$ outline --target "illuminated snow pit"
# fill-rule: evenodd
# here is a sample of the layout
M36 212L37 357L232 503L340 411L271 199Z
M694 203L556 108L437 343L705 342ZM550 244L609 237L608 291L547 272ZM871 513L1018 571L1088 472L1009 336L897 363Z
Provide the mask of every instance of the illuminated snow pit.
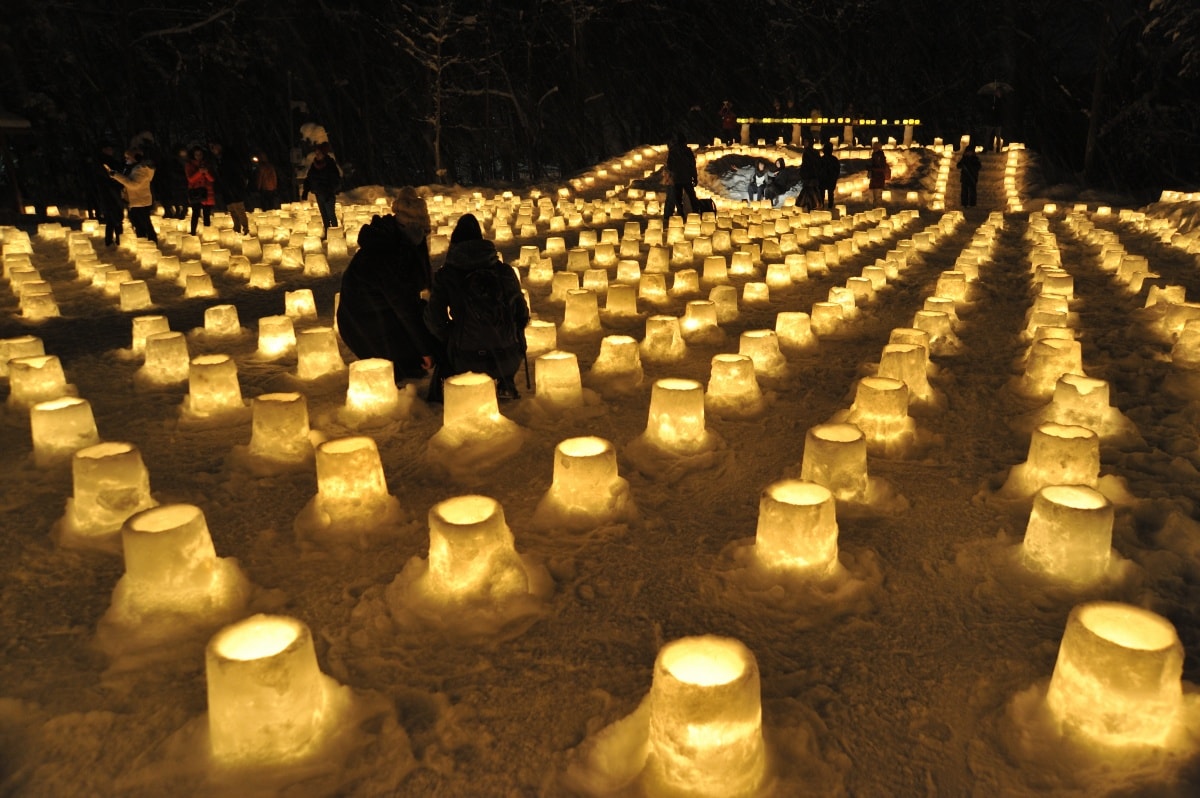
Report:
M136 447L125 442L105 442L79 449L72 457L73 495L67 499L65 513L53 531L58 544L69 547L86 546L106 547L117 542L117 535L125 521L135 513L155 506L157 502L151 496L148 472Z
M1046 338L1033 342L1023 375L1012 383L1014 391L1021 395L1031 398L1048 399L1052 397L1056 384L1063 375L1070 374L1084 375L1082 364L1082 349L1079 341L1055 338Z
M208 706L208 735L212 760L226 767L266 766L296 763L317 754L331 733L344 723L348 691L320 671L309 627L294 618L257 614L222 629L211 638L205 651Z
M916 422L908 415L909 390L903 381L884 377L866 377L859 381L852 406L847 410L834 415L834 422L847 422L859 428L865 438L868 451L872 454L888 457L901 457L910 454L917 438Z
M514 539L499 502L482 495L463 495L440 502L429 510L429 559L412 558L384 592L392 616L403 625L413 623L437 626L452 634L469 636L511 633L536 618L541 610L541 598L548 595L551 585L545 569L524 560L515 550Z
M402 405L402 395L394 381L394 362L381 358L371 358L352 362L349 366L349 379L345 404L338 414L339 420L351 426L361 426L373 421L383 422L406 415L412 404L412 397L406 395L407 402Z
M612 335L602 339L599 353L587 376L588 385L603 394L627 394L637 389L643 382L644 372L641 362L638 342L630 336Z
M816 349L818 344L812 328L811 318L808 313L797 311L781 311L776 316L775 331L780 349L796 353L810 352Z
M296 336L292 317L284 315L266 316L259 319L258 325L257 354L263 358L277 359L295 350L296 342Z
M760 497L754 552L758 561L767 568L820 577L831 574L838 566L838 530L834 500L831 492L824 486L799 480L785 480L768 485Z
M7 399L7 407L19 410L28 410L38 403L47 401L74 394L73 386L68 386L60 359L54 355L36 355L25 357L14 358L8 361L10 394Z
M597 295L593 290L573 289L567 291L565 297L564 317L558 333L565 339L585 339L598 336L602 333Z
M1074 607L1068 619L1046 695L1046 707L1063 730L1109 746L1162 746L1179 724L1183 706L1182 685L1183 648L1174 627L1164 618L1145 609L1114 602L1091 602Z
M222 354L196 356L191 362L188 374L189 392L181 408L183 418L190 420L220 419L236 421L236 416L245 414L246 406L242 399L236 364L230 356Z
M652 315L646 319L645 336L640 345L640 355L644 362L659 364L677 363L687 356L687 346L682 336L679 318L667 315Z
M1028 568L1056 579L1079 585L1093 584L1102 579L1109 570L1114 513L1112 504L1096 490L1080 485L1056 485L1043 488L1036 494L1022 547L1023 561Z
M707 411L723 417L738 418L748 418L760 414L766 406L766 401L758 384L752 359L746 354L719 354L712 357L710 377L705 394L705 407Z
M628 522L637 519L637 511L631 496L628 482L619 476L616 452L609 441L596 437L580 437L563 440L556 446L552 485L539 502L533 518L534 527L540 529L562 529L574 532L581 532L606 524Z
M432 467L450 472L451 476L467 477L489 469L519 450L528 434L526 430L499 413L495 382L489 375L469 372L449 377L444 383L443 425L429 440L426 451L426 460Z
M66 461L78 450L99 443L99 437L90 402L70 395L36 403L30 410L30 423L35 465L39 468L48 468Z
M696 344L708 344L713 345L723 343L726 337L724 331L718 326L717 309L715 303L710 300L693 300L686 303L684 316L680 322L680 330L685 343Z
M1025 462L1014 466L1000 491L1002 495L1029 498L1045 487L1053 485L1082 485L1094 488L1098 486L1100 465L1099 439L1095 432L1084 427L1046 423L1039 426L1032 434L1028 456Z
M243 613L252 588L234 559L217 557L203 511L190 504L170 504L144 510L128 518L121 531L125 570L113 592L110 607L99 623L98 643L112 656L154 647L223 625Z
M397 525L405 520L399 500L389 493L377 445L371 437L353 436L324 442L316 447L317 493L295 518L294 529L297 536L363 542L367 535L394 533Z
M296 377L303 381L310 381L345 372L347 367L340 352L335 331L331 327L319 326L300 331L296 335L297 366Z
M660 648L647 701L649 711L646 765L641 777L647 795L682 795L724 798L754 795L767 773L767 749L763 740L759 674L754 656L740 641L710 635L677 639Z
M750 330L742 333L739 339L739 354L745 355L751 358L756 374L761 377L780 378L788 375L788 365L780 349L778 338L774 330Z

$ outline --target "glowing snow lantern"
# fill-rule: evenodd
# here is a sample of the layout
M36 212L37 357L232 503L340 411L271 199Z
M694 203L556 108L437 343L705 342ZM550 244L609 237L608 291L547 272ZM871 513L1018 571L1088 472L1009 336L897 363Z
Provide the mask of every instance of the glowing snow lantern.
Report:
M27 290L21 295L19 304L22 318L31 321L42 321L47 319L59 317L61 313L52 291L47 287L43 290Z
M119 306L122 312L128 312L145 309L152 306L152 302L148 284L143 280L128 280L119 286Z
M377 445L371 437L356 436L327 441L316 447L317 494L297 519L298 526L302 525L301 518L310 516L318 520L319 526L341 533L368 532L376 530L382 521L389 521L398 517L400 506L398 500L389 494Z
M204 331L206 335L218 338L228 338L240 336L241 331L236 305L224 304L207 307L204 314Z
M539 356L535 362L535 394L539 401L556 408L581 407L584 401L580 371L576 354L569 352L555 350Z
M639 281L638 299L655 304L666 304L669 300L666 285L665 275L657 273L644 273Z
M178 279L181 268L181 263L178 255L166 255L164 254L159 256L154 271L156 277L165 280L174 281Z
M1001 492L1029 497L1044 487L1055 485L1083 485L1095 488L1098 483L1100 464L1099 439L1095 432L1084 427L1051 423L1043 423L1033 432L1026 461L1013 467Z
M928 380L927 373L928 356L926 350L918 344L888 344L883 349L876 376L901 380L908 388L910 401L918 403L933 403L936 398L935 392Z
M35 336L28 335L5 339L0 339L0 377L9 377L11 361L18 358L41 356L45 354L43 341Z
M768 285L764 282L759 282L752 281L744 283L742 299L745 304L755 306L761 306L769 304L770 296Z
M131 443L117 442L104 442L78 449L72 456L73 495L67 501L63 522L65 531L70 535L82 538L98 538L116 533L132 514L156 505L150 494L149 476L138 450Z
M767 568L818 576L828 575L837 565L838 528L833 494L825 487L814 483L791 479L773 483L764 490L760 497L755 544L755 557Z
M854 402L841 419L858 427L863 432L869 452L887 456L903 454L906 446L911 443L915 434L915 421L908 416L909 391L905 383L899 380L885 377L864 377L857 385Z
M40 468L50 467L66 460L78 450L99 443L97 428L90 403L78 397L62 396L58 398L36 403L30 410L30 421L35 465Z
M294 319L314 319L318 316L314 296L312 290L306 288L285 292L285 314Z
M864 434L857 426L847 423L816 425L807 431L801 467L800 479L826 486L836 499L859 503L865 502L868 494L867 448Z
M637 302L637 292L634 286L625 284L616 284L608 286L606 299L605 312L611 316L622 317L634 317L638 315Z
M381 358L370 358L353 362L349 366L349 377L345 411L352 419L365 419L373 417L386 416L395 412L399 406L400 395L394 379L394 365L392 361Z
M68 387L60 359L52 354L14 358L8 361L10 392L7 402L10 408L23 409L27 410L40 402L58 398L68 394Z
M1039 490L1035 496L1022 548L1024 561L1028 567L1055 578L1078 584L1092 584L1103 578L1109 566L1114 515L1113 505L1098 491L1082 485L1050 485Z
M606 387L616 392L628 392L641 385L644 374L641 362L638 342L633 337L622 335L611 335L601 339L600 352L589 373L589 377L602 381Z
M1174 627L1166 619L1148 610L1115 602L1091 602L1076 606L1069 615L1046 696L1046 704L1053 717L1066 729L1107 745L1161 745L1175 728L1182 708L1182 672L1184 651Z
M1194 319L1186 322L1171 350L1170 356L1172 364L1177 368L1190 371L1200 370L1200 320Z
M653 363L673 363L686 358L687 348L682 336L679 319L668 315L652 315L646 321L645 336L640 346L641 359Z
M602 269L590 269L583 274L582 285L582 289L593 291L597 296L606 294L609 289L609 283L607 270Z
M713 302L717 309L717 318L719 323L724 324L734 322L739 316L738 296L736 287L731 285L716 285L709 292L709 300Z
M252 411L251 438L248 449L249 454L253 457L283 464L297 464L309 461L313 454L306 400L303 394L296 393L271 393L259 395L252 400Z
M534 516L534 525L543 528L563 528L573 531L583 531L607 523L631 520L637 516L627 481L619 476L616 452L609 441L596 437L579 437L563 440L556 446L552 485L540 502Z
M132 281L132 275L129 270L121 269L113 269L106 272L104 281L103 290L106 295L112 297L119 297L120 293L120 288L123 283Z
M1052 339L1044 339L1033 342L1023 376L1015 385L1018 392L1027 396L1044 399L1051 397L1057 382L1065 374L1084 374L1082 364L1082 351L1080 342L1074 340Z
M728 282L728 270L725 256L721 255L713 255L705 258L703 262L701 277L701 282L706 285L724 284Z
M696 296L700 293L699 274L693 269L681 269L674 273L672 285L670 291L671 295L678 297Z
M1109 385L1106 381L1075 374L1065 374L1056 382L1052 402L1052 414L1055 421L1061 424L1081 426L1092 430L1102 436L1106 431L1106 419L1113 415L1109 402L1110 390Z
M669 378L656 381L653 385L644 439L656 448L673 454L692 455L712 448L713 440L705 425L704 398L703 386L699 382L685 379Z
M526 348L526 356L533 358L539 355L557 348L557 327L553 322L533 319L525 328Z
M918 310L914 315L913 325L915 329L921 330L928 334L930 349L938 353L949 353L958 351L961 347L961 342L954 333L952 323L949 315L940 311Z
M328 692L337 684L319 670L311 634L307 626L295 618L258 614L223 628L211 638L206 649L206 671L209 739L213 759L227 766L268 765L299 761L310 755L336 721Z
M200 298L215 297L217 294L210 274L200 274L198 275L191 275L186 278L185 297L190 298Z
M738 640L711 636L680 638L662 647L657 656L649 699L648 755L644 777L648 794L674 794L713 798L729 798L753 795L764 779L767 765L762 730L759 675L754 655Z
M346 365L340 353L335 332L331 327L320 326L301 331L296 334L297 368L296 375L299 380L314 380L332 374L340 373L346 369Z
M688 302L685 308L685 313L680 323L681 334L687 343L719 342L724 340L724 333L718 326L716 304L709 300L694 300Z
M260 356L271 359L279 358L295 349L296 343L296 336L292 317L287 315L260 317L258 324L258 340L257 351Z
M812 329L811 319L808 313L796 311L781 311L776 316L775 332L781 349L798 352L809 351L816 348L817 342Z
M748 354L722 354L712 356L710 377L705 396L705 409L721 416L746 417L757 415L765 406L764 398L757 381L754 362Z
M228 355L223 354L199 355L191 361L188 374L189 392L184 405L186 415L195 418L208 418L244 409L235 361Z
M835 334L842 328L844 321L844 310L842 305L836 302L825 301L814 303L811 308L810 319L811 330L818 338Z
M739 339L739 353L750 357L753 362L755 371L760 376L778 377L787 375L787 363L780 349L777 334L772 330L750 330L742 333Z
M523 564L515 550L512 532L507 525L501 505L492 498L476 495L453 497L436 505L429 512L430 538L428 568L425 587L428 595L443 602L501 601L529 594L529 580Z
M635 260L622 260L617 263L616 283L633 285L637 284L641 277L641 268L639 263Z
M600 319L597 294L592 290L574 289L566 292L565 296L564 317L559 332L564 338L586 338L599 335L602 331Z
M579 274L575 272L554 272L551 284L551 291L548 301L555 303L565 303L567 294L571 291L580 289L580 283Z

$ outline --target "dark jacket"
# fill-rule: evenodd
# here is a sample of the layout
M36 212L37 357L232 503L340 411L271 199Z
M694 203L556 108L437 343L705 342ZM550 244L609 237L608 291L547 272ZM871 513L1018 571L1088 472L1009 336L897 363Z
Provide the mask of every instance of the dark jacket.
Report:
M340 190L341 178L339 167L332 157L326 156L323 160L314 159L305 177L302 197L306 199L309 192L319 197L332 197Z
M397 377L422 375L421 357L434 355L439 347L423 323L424 303L419 294L429 286L430 264L426 242L414 243L391 215L377 216L359 230L359 248L343 275L337 316L339 331L347 346L360 358L378 357L393 360Z
M216 192L226 204L244 202L246 198L248 182L248 173L244 166L244 160L236 154L229 151L223 151L221 156L212 158L210 162L214 175Z
M666 167L673 183L680 186L691 186L696 184L698 177L695 155L686 144L676 142L669 145Z
M835 153L831 149L827 149L822 152L818 164L818 179L821 186L827 188L835 188L840 177L841 167L840 161Z
M961 178L962 182L972 184L977 182L982 165L980 160L972 148L962 155L957 165L957 169L961 170Z
M447 253L445 264L434 276L433 285L425 316L426 325L433 335L445 344L451 374L473 371L488 374L498 379L512 377L519 367L525 352L524 330L529 320L529 313L516 276L511 267L501 262L493 242L483 239L472 239L453 243ZM484 269L496 270L502 290L501 302L509 311L512 327L507 336L509 341L497 341L491 349L463 346L461 333L467 324L453 321L469 318L465 297L468 278L472 272Z

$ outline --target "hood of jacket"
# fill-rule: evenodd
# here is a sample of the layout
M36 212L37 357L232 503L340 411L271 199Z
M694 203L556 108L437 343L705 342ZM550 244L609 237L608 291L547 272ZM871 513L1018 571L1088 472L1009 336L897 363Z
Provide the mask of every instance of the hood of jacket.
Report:
M470 271L486 267L499 261L499 257L495 246L492 241L484 239L474 239L457 242L449 247L443 268L453 269L461 271Z
M358 242L360 250L367 250L380 253L397 252L403 249L420 245L420 241L412 239L407 228L399 224L395 216L389 215L381 216L375 215L368 224L363 226L359 231Z

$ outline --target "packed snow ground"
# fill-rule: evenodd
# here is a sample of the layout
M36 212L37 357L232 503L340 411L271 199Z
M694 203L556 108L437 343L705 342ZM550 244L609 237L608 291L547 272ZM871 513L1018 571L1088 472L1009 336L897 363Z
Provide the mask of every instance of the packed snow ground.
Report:
M1173 361L1160 310L1143 309L1152 286L1175 285L1200 297L1196 256L1151 223L1191 231L1198 202L1159 202L1137 217L1098 214L1096 201L1070 221L1074 198L1045 213L1076 291L1070 308L1087 375L1109 381L1112 404L1138 431L1102 446L1101 480L1116 505L1113 572L1097 587L1074 591L1027 574L1017 558L1030 507L1002 490L1030 446L1030 416L1046 403L1016 391L1029 341L1022 335L1034 298L1030 227L1045 200L1032 195L1031 153L1016 153L1020 210L1006 204L1003 155L986 155L980 203L955 224L957 182L952 175L942 209L932 209L941 159L930 149L889 152L898 185L885 219L915 210L906 225L758 304L741 301L738 317L673 363L645 361L643 382L628 392L595 380L582 407L556 411L527 391L500 410L526 432L490 468L445 449L436 463L427 454L442 417L407 389L400 418L359 430L347 425L344 376L306 382L295 377L295 357L272 361L256 356L256 320L284 312L284 290L313 289L321 323L330 325L342 258L333 257L331 278L278 270L276 289L249 289L245 280L212 268L217 298L186 299L181 287L141 269L129 250L99 251L101 259L147 279L156 309L189 338L191 355L218 351L234 356L244 399L282 390L304 392L313 430L324 439L369 433L378 445L389 490L400 505L385 534L338 545L295 529L317 486L312 468L255 472L237 452L250 440L250 422L195 423L181 413L186 387L147 391L136 382L128 312L76 275L64 241L34 236L31 263L52 286L62 319L22 321L16 296L0 291L0 339L35 334L62 360L69 383L92 405L101 440L133 442L145 460L155 500L201 507L219 557L234 559L246 581L245 611L293 615L311 628L321 669L337 683L343 712L325 755L302 768L241 774L235 783L242 794L449 796L637 794L639 713L660 647L683 636L718 635L740 640L758 661L771 795L1195 794L1200 787L1196 756L1200 554L1200 392ZM211 628L133 640L101 634L124 566L115 553L57 546L52 535L71 493L70 468L35 466L27 413L8 407L0 418L0 570L0 793L16 795L230 794L230 777L206 764L204 646ZM807 430L849 409L857 380L874 373L892 329L907 327L981 227L991 222L996 245L957 311L959 344L933 356L935 401L911 411L921 441L868 462L887 499L838 510L840 572L832 584L763 576L751 555L762 489L799 473ZM1185 647L1185 719L1166 749L1115 752L1064 743L1040 711L1068 612L1079 602L1101 597L1148 607L1173 622ZM745 418L707 416L714 443L704 457L684 465L641 447L653 381L672 376L708 382L712 355L737 351L742 331L774 328L779 311L807 311L913 235L937 231L846 325L760 379L765 401ZM426 516L438 502L473 492L499 501L535 591L512 613L430 611L409 602L428 548ZM612 442L637 515L632 520L566 533L537 509L550 486L556 443L586 434ZM657 186L641 172L662 150L603 165L570 187L562 209L579 213L579 223L499 245L509 263L555 234L573 248L582 229L616 229L659 216L637 193ZM1101 267L1099 248L1076 233L1080 217L1113 234L1158 275L1134 292ZM755 155L797 157L795 151L737 149L706 158L700 185L721 197L734 191ZM844 199L853 230L816 229L808 250L877 226L857 188L866 153L845 158ZM431 208L444 232L468 208L485 218L520 201L456 191ZM669 296L661 307L640 302L638 319L606 320L605 334L641 336L651 312L682 316L689 296ZM243 333L223 342L198 333L206 306L236 304ZM600 337L559 338L586 376L599 351ZM746 230L772 211L725 198L720 211ZM344 198L348 232L368 219L374 190ZM528 285L537 318L562 322L548 285ZM594 222L605 196L624 210ZM318 219L314 207L295 207L290 222Z

